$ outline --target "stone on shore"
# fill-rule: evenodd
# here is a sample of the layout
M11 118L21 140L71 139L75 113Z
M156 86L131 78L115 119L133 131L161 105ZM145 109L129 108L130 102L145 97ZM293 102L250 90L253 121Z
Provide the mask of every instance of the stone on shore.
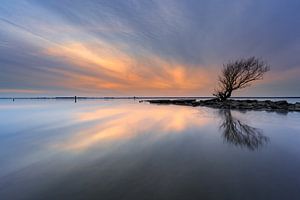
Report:
M272 111L281 112L296 111L300 111L300 102L294 103L296 104L289 103L284 100L278 101L264 100L266 101L250 100L235 100L231 99L224 101L220 101L216 99L205 100L187 99L178 99L174 100L168 99L165 99L161 100L146 100L149 102L155 104L172 104L176 105L197 106L203 106L215 108L226 109L250 110Z

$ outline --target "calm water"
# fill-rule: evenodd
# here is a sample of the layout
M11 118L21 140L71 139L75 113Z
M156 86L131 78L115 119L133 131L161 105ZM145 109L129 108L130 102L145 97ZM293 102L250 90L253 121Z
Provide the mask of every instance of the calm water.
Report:
M40 100L0 100L0 200L35 199L151 199L255 199L300 199L300 113L292 113L244 112L220 110L199 107L169 106L152 105L131 100L88 100L75 103L71 101Z

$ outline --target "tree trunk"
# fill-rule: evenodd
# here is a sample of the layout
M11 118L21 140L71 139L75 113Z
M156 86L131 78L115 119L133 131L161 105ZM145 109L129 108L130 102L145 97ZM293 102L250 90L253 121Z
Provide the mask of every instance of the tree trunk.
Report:
M229 98L231 97L232 91L233 90L228 90L224 93L220 93L219 96L219 97L221 101L225 101Z

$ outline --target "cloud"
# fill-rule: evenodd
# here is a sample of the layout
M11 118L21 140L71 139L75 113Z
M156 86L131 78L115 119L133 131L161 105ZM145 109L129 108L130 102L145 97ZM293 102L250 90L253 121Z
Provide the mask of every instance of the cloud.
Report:
M297 9L300 5L298 0L286 0L245 1L235 0L223 2L212 0L161 0L141 1L137 0L125 1L106 0L100 1L92 0L88 1L74 0L31 0L27 1L19 0L4 0L0 6L0 63L1 77L0 88L33 89L45 91L45 94L54 94L126 95L144 94L163 95L209 95L216 79L218 67L224 62L241 57L256 56L264 58L272 67L272 71L279 76L286 71L295 70L296 77L291 74L285 77L285 85L278 93L288 91L300 77L299 71L294 69L299 68L300 58L297 54L300 50L300 29L298 25L300 15ZM256 95L264 94L275 88L271 87L258 91ZM288 76L293 76L289 84ZM297 91L292 89L290 95ZM274 78L273 82L279 79Z
M33 94L41 94L45 92L46 91L38 90L22 89L0 89L0 93L18 93Z
M211 78L212 70L200 68L190 67L176 63L169 62L157 56L149 54L142 57L132 57L114 46L105 43L97 44L69 43L71 44L65 44L60 47L51 47L44 52L49 56L57 57L72 66L74 70L55 70L56 72L61 73L66 77L65 86L66 88L70 87L85 90L94 91L109 90L129 94L133 92L140 94L145 90L147 92L156 91L172 91L176 94L186 94L204 89L205 91L211 84Z

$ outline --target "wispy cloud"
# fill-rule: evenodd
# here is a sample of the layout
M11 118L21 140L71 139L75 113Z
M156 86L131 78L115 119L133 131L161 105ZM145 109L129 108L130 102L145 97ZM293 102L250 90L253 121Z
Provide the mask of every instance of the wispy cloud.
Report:
M262 89L257 94L273 91L279 76L286 84L280 90L276 90L278 95L290 91L290 95L300 92L294 84L300 77L299 70L300 59L297 54L300 50L300 30L298 23L300 15L297 9L300 5L299 1L295 0L282 1L278 0L254 1L245 1L233 0L229 2L219 2L208 0L193 1L162 0L142 1L135 0L129 1L116 1L106 0L100 1L33 0L4 0L0 6L0 89L12 88L45 91L45 94L64 94L117 95L144 95L148 94L159 95L209 95L221 65L228 60L248 56L257 56L266 59L272 67L272 73L266 81L258 85ZM292 74L281 76L286 71L293 71ZM268 88L262 85L268 83Z
M67 78L66 87L72 87L84 90L94 91L109 90L130 94L132 92L140 92L144 90L147 92L156 91L167 92L171 90L172 92L176 91L177 94L186 94L208 88L212 82L210 78L214 71L201 68L195 68L166 61L154 55L146 55L142 58L137 57L133 57L115 47L108 44L93 44L71 43L58 48L56 47L47 49L46 54L51 56L58 57L73 66L73 70L54 70L63 74Z
M42 90L38 90L22 89L0 89L0 93L17 93L32 94L42 94L46 92Z

